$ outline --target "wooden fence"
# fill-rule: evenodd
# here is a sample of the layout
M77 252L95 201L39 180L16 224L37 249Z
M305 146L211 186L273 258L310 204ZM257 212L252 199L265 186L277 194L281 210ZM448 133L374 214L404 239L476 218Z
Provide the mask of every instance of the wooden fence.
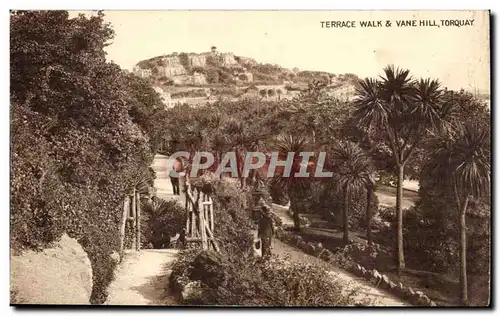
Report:
M190 244L200 245L202 249L206 250L210 249L219 252L219 247L214 234L214 215L212 198L207 194L203 193L200 189L194 189L188 184L184 187L186 199L185 201L186 217L186 225L185 229L186 233L186 242Z
M141 245L141 228L140 224L141 210L140 194L134 189L132 194L125 197L120 229L120 257L123 257L123 254L125 246L125 237L127 222L130 224L134 232L134 235L132 241L132 248L139 252Z
M185 201L185 243L189 246L200 247L205 250L209 250L219 251L219 247L214 234L215 225L214 224L214 214L212 198L207 194L203 193L200 189L191 187L189 183L185 183L185 177L179 186L182 188L181 199ZM133 193L125 197L124 202L122 219L120 229L120 257L122 257L125 249L125 244L127 228L127 222L132 228L133 233L132 242L132 249L139 251L141 247L141 228L140 224L141 210L140 194L134 189Z

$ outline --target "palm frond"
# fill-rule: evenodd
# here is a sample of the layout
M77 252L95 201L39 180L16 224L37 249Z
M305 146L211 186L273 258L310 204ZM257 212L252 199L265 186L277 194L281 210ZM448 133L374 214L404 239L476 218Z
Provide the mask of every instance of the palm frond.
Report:
M439 125L443 115L442 110L442 104L441 100L442 92L440 88L440 84L438 80L422 79L415 83L415 94L411 103L412 107L409 114L412 115L415 121L418 121L418 124L424 124L428 123L432 126L437 126Z
M414 83L413 79L410 75L410 71L406 69L397 68L393 65L389 65L383 69L385 76L380 76L381 81L380 86L381 94L384 100L390 104L392 104L401 111L404 111L404 107L411 99L414 93Z
M354 102L356 109L354 115L359 123L365 128L369 128L375 125L387 124L390 109L381 97L380 90L380 83L374 79L369 78L360 81L356 90L356 94Z
M423 174L432 180L436 186L444 179L449 179L455 182L461 195L471 195L477 198L487 194L490 188L491 174L491 160L490 133L488 129L474 121L470 121L465 124L456 127L454 131L448 135L442 136L433 152L429 161L423 169Z

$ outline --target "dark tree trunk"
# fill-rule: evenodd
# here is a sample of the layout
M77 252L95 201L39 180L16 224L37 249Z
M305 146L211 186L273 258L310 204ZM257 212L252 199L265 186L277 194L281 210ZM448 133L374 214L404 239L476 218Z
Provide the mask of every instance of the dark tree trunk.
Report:
M291 184L288 189L288 195L290 202L290 210L293 212L294 230L297 231L297 232L301 230L300 217L300 208L298 195L297 189L294 184Z
M290 204L290 208L291 208L293 212L293 216L294 226L295 231L299 231L301 230L300 219L300 213L297 205L295 202L291 202Z
M396 248L397 260L396 259L397 272L402 271L405 267L404 255L403 232L403 212L402 207L403 191L404 169L404 165L399 165L398 168L397 193L396 200L397 229L397 239L396 237L397 243Z
M468 197L464 200L464 204L460 214L460 280L461 294L460 301L463 306L468 306L468 297L467 274L467 250L466 221L466 212L468 205Z
M366 211L367 223L367 236L368 246L371 247L373 246L372 231L372 211L371 206L373 190L373 186L369 185L367 188L366 196L367 198L367 207Z
M349 190L347 186L346 187L345 192L345 196L343 214L343 241L346 246L349 242L349 226L348 228L349 220L348 215L349 209L348 211L349 205Z

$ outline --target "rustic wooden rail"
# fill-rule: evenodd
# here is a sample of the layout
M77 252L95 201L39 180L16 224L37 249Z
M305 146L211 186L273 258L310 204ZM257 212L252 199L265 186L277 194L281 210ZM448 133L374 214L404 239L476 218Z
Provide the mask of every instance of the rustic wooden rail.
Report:
M186 232L186 242L193 244L201 244L201 248L205 250L210 249L214 250L218 252L219 248L214 235L214 221L213 202L211 197L203 192L199 189L191 187L189 183L185 184L184 189L186 197L186 201L185 205L186 209L186 224L185 228Z
M141 245L141 239L140 241L141 233L141 225L140 221L141 213L141 209L140 194L134 189L132 194L125 197L124 202L123 212L121 220L120 233L120 256L122 259L125 246L125 239L127 223L131 226L133 233L132 244L132 248L139 252Z
M182 194L181 198L185 200L185 242L189 245L193 245L196 247L200 247L205 250L210 249L219 252L219 247L214 234L215 225L214 222L214 216L213 201L209 194L204 193L201 189L192 187L185 177L181 175L180 184ZM139 251L141 247L141 228L140 224L141 212L141 205L140 194L134 189L132 194L126 196L124 200L123 211L120 229L120 257L123 257L128 224L132 231L132 243L131 248Z

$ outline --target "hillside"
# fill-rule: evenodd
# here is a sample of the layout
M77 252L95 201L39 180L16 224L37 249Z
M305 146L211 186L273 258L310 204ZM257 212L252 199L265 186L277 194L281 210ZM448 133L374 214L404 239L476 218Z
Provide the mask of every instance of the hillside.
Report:
M158 92L162 94L168 106L176 102L183 102L196 101L205 102L221 97L226 97L231 99L244 97L271 98L292 98L314 80L328 81L331 93L348 98L352 96L358 77L352 74L338 75L320 71L302 71L296 68L288 69L275 64L265 64L248 57L237 56L233 53L221 53L213 46L209 52L197 53L172 53L140 61L135 66L133 71L136 75L150 79Z

